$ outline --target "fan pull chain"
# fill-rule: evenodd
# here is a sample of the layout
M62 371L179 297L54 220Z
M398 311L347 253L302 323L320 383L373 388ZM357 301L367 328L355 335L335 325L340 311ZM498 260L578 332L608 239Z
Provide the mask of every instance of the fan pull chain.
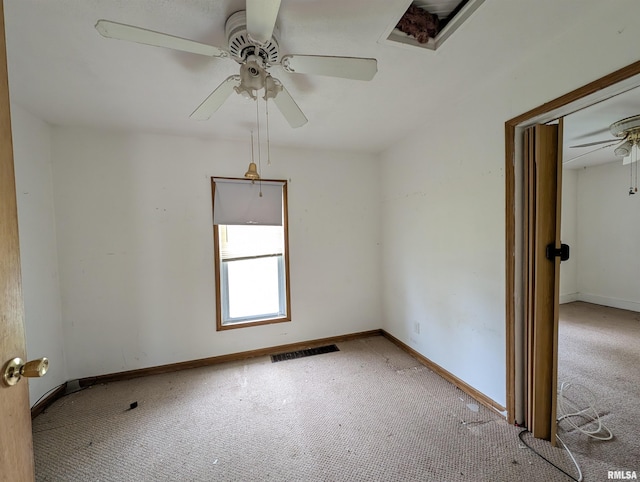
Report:
M251 130L251 161L253 164L254 160L254 141L253 130Z
M629 158L630 162L630 182L629 195L637 194L638 186L638 152L638 147L636 142L634 139L631 149L631 153ZM635 184L634 181L634 163L635 165Z
M631 147L631 151L635 153L635 156L636 160L634 163L636 166L636 183L633 192L634 194L638 192L638 142L636 139Z
M265 102L266 123L267 145L267 165L271 167L270 154L270 143L269 124L269 120L268 103L268 99L266 99Z
M258 142L258 163L259 173L261 174L262 173L261 168L261 161L260 138L260 132L259 109L259 103L257 99L256 100L256 114L258 134L257 136ZM260 175L259 180L259 185L260 187L259 192L259 196L262 197L263 195L261 187L262 185L262 179Z
M629 189L628 194L631 195L633 194L633 159L631 156L630 161L630 172Z

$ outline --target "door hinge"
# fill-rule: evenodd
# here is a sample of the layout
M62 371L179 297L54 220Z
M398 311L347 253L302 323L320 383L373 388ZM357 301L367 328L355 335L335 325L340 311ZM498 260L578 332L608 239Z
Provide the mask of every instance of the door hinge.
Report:
M570 249L569 245L565 244L561 244L561 248L556 248L554 244L549 244L546 248L546 258L552 261L554 261L556 257L560 257L561 261L565 261L569 259L570 255Z

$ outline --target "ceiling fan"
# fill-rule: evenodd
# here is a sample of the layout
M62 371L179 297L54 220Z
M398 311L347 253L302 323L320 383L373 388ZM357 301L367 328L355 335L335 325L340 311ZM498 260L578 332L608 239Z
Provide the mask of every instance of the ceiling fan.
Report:
M600 150L615 146L614 155L622 158L625 165L638 160L632 158L631 154L635 146L636 150L640 149L640 115L635 115L612 123L609 127L610 133L618 139L610 139L571 146L569 148L581 148L607 144L575 157L566 162L570 162L579 158Z
M279 64L286 73L316 74L358 80L371 80L377 72L377 60L372 58L344 57L312 55L281 55L278 40L279 33L276 23L281 0L246 0L246 10L235 12L226 20L225 29L228 45L225 49L138 27L100 19L94 27L105 37L129 41L214 57L232 59L240 64L239 74L227 77L193 112L190 117L199 120L207 120L227 99L234 92L256 100L258 91L264 90L263 100L272 99L292 128L299 127L308 122L306 117L279 79L272 77L268 69Z

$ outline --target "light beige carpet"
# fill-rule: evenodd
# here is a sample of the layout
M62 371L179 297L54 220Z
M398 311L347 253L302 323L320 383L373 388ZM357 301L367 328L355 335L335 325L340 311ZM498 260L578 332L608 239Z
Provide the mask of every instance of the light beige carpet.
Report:
M381 336L337 344L341 351L271 364L268 357L96 386L60 399L33 421L37 481L481 481L566 481L570 479L525 448L518 439L519 428L508 425L501 416L483 407ZM576 473L565 451L527 437L530 442L570 473ZM587 459L581 461L588 480L606 480L605 466ZM129 411L131 401L140 405Z
M581 433L565 421L559 423L559 434L576 456L598 461L609 470L633 470L640 478L640 313L580 302L561 305L560 315L558 359L558 380L572 382L576 388L568 394L575 400L582 400L581 406L587 406L589 392L593 393L597 411L603 423L613 432L614 438L609 441L594 440ZM592 430L597 427L584 417L577 417L575 422L583 429Z

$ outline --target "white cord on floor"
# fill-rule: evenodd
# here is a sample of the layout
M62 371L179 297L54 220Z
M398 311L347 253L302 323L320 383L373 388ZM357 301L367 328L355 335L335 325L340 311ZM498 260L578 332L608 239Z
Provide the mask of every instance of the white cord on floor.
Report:
M561 383L557 400L557 404L560 415L557 419L557 422L565 420L573 427L581 433L598 440L611 440L613 437L611 430L603 424L595 407L596 397L586 386L565 381ZM572 387L578 387L584 391L587 395L588 399L587 407L581 408L575 403L568 400L566 396L566 391ZM573 454L563 440L556 433L556 438L567 452L572 460L578 472L579 476L576 482L581 482L583 479L582 471ZM588 430L578 426L571 418L577 416L589 419L597 424L595 430Z
M609 428L603 424L595 407L595 396L586 386L565 381L561 384L558 396L558 407L560 414L556 421L565 420L574 428L580 432L592 438L603 441L612 439L613 435ZM589 401L586 408L581 408L573 402L569 401L565 395L565 391L572 387L579 387L589 396ZM578 426L571 418L577 416L587 418L596 423L596 428L592 430L588 430Z
M580 432L588 436L598 440L609 440L613 438L612 432L603 424L595 407L595 396L588 388L583 385L563 382L560 387L557 400L557 406L561 416L557 418L557 423L565 419L576 429ZM525 446L532 450L539 456L569 477L577 482L583 482L583 475L581 469L574 456L560 436L556 434L557 439L569 455L575 466L578 472L578 479L574 477L536 451L524 440L523 436L528 430L524 429L518 435ZM581 387L591 397L587 407L581 409L574 403L567 400L564 392L572 386ZM579 427L570 419L576 416L580 416L586 418L591 418L593 422L597 422L597 430L586 430ZM596 415L591 417L584 415L591 411ZM605 436L595 435L604 432L610 434ZM570 413L567 409L574 410Z
M557 440L561 443L563 447L567 452L572 460L578 472L578 478L574 480L576 480L576 482L582 482L583 480L583 475L581 471L581 469L574 456L562 439L556 434L556 436Z

